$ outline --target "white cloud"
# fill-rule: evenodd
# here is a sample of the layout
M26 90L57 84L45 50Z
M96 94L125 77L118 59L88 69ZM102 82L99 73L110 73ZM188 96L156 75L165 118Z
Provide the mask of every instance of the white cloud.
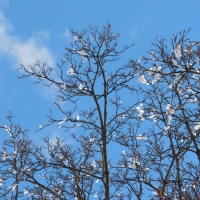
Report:
M5 55L10 57L15 60L14 61L13 63L17 63L15 67L22 63L26 66L33 65L38 59L41 63L46 62L48 66L53 66L54 62L52 53L45 47L40 44L41 40L41 37L36 34L37 36L38 37L33 37L29 39L26 41L24 41L17 37L11 35L10 32L12 29L12 27L8 21L3 15L1 11L0 13L0 55ZM45 35L45 33L43 33L43 38Z

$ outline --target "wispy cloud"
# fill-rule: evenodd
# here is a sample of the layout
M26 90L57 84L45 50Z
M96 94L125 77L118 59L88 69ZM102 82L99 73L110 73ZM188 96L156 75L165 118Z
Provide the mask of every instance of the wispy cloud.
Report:
M71 35L70 31L68 30L70 29L66 29L63 35L66 39L70 39Z
M54 62L53 59L53 55L44 45L43 47L40 43L41 39L41 33L39 37L36 33L36 36L24 41L20 38L11 35L10 33L12 29L12 27L8 20L5 18L2 12L0 12L0 55L5 55L13 59L17 64L15 67L22 63L26 66L32 65L38 60L41 62L46 62L49 66L53 66ZM42 33L43 37L47 37L48 35L44 33Z
M129 34L131 38L135 39L137 37L138 31L136 30L132 30L127 33Z

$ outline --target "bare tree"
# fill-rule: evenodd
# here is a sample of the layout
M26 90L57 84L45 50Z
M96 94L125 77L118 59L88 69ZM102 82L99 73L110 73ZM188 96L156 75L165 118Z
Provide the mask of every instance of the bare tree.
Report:
M170 43L165 39L158 37L156 42L152 44L153 48L148 54L150 55L141 58L139 63L131 59L130 65L134 66L138 73L138 81L145 85L139 85L141 95L141 104L137 109L140 116L148 126L147 134L148 140L142 145L129 145L130 157L136 156L139 158L140 164L133 172L125 168L125 172L121 171L121 179L124 178L127 183L131 187L137 183L144 184L158 196L151 199L200 199L200 179L199 175L200 149L200 139L199 130L200 126L199 111L199 92L200 84L199 57L199 42L190 41L187 37L189 29L173 36ZM138 156L134 152L141 152Z
M61 64L53 68L39 62L28 68L22 64L20 68L24 73L20 78L35 76L35 83L40 83L49 88L57 87L57 98L55 104L62 116L57 119L51 111L48 117L48 123L40 126L40 131L56 122L67 135L75 128L77 133L71 135L74 141L73 147L69 145L66 141L58 137L56 143L52 143L49 138L44 138L44 147L37 146L27 136L26 131L19 126L14 124L11 113L8 115L9 125L0 126L9 133L10 138L4 141L0 162L0 199L20 199L26 197L26 199L75 199L80 200L93 199L136 199L140 200L148 196L153 199L200 199L200 170L199 166L200 156L199 130L200 126L199 113L199 52L199 42L192 42L186 38L188 32L184 31L174 36L169 45L164 39L158 38L148 56L142 57L138 60L130 60L128 64L117 67L118 61L123 53L134 45L125 46L119 51L117 45L117 40L119 36L112 33L110 24L100 29L96 27L90 27L80 33L70 29L75 41L66 48L66 53L62 59ZM113 147L117 149L123 147L122 153L114 158L109 149ZM125 94L130 101L122 101L121 96ZM67 108L63 107L62 101L68 102ZM89 104L83 107L81 103L85 101ZM144 127L148 127L143 134ZM135 81L139 81L138 86ZM48 154L47 158L44 151Z

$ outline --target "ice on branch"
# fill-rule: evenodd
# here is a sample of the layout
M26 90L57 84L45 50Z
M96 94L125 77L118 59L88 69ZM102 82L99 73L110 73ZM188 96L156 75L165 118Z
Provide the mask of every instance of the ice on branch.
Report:
M96 162L94 161L92 161L91 165L95 168L96 168Z
M77 122L80 118L80 116L78 114L76 117Z
M200 63L200 59L197 55L196 57L196 63L199 64Z
M157 195L159 194L155 191L153 191L152 194Z
M79 40L78 36L74 36L74 41L79 41Z
M137 109L139 113L137 116L141 118L141 120L142 120L146 119L143 117L144 111L142 108L143 104L140 104L140 105L136 107L136 111Z
M60 97L59 100L62 101L65 99L62 97Z
M169 125L165 127L164 130L166 131L170 129L170 126Z
M67 74L72 75L74 75L74 69L71 67L69 67L67 73Z
M43 125L41 124L40 123L39 128L43 128Z
M170 109L172 110L168 110L168 114L174 114L174 109Z
M136 136L136 139L141 140L147 140L149 138L143 134L139 134L141 135Z
M62 83L64 84L61 86L63 91L67 90L66 89L66 83Z
M11 130L9 126L5 125L3 126L6 131L7 131L10 136L11 137L12 137Z
M158 67L154 67L158 72L161 71L162 67L160 66L156 66Z
M196 138L196 132L194 131L192 133Z
M125 114L123 114L119 116L120 119L124 119L126 117Z
M11 188L13 192L15 190L18 184L14 184L8 187Z
M90 142L94 142L95 140L95 138L90 138Z
M141 75L138 80L138 82L144 83L148 85L150 84L148 83L147 82L147 81L144 76L145 75Z
M141 59L141 55L140 57L137 61L137 63L140 63Z
M179 43L174 51L175 57L179 58L182 57L181 49L181 45Z
M149 53L153 60L156 60L155 56L154 51L151 50L150 53Z
M171 124L172 116L170 114L168 117L168 124Z
M174 111L176 110L172 109L172 108L171 104L167 104L166 106L167 114L174 114Z
M9 159L9 157L4 149L4 153L3 151L1 159L5 161L5 160Z
M155 113L156 110L153 111L155 112L150 112L150 119L151 119L155 120L158 115L156 114Z
M80 50L82 51L78 50L76 51L79 55L83 56L87 56L88 55L86 51L84 50Z
M171 90L173 85L173 84L172 83L168 86Z
M194 126L194 131L195 131L199 130L200 126L200 122L196 122Z
M154 79L152 80L152 84L153 84L159 80L161 76L161 74L159 73L155 73Z
M24 189L24 193L22 194L28 194L30 192L28 190Z
M67 60L64 56L62 59L63 62L66 62Z
M176 76L173 82L173 83L170 84L169 88L172 88L172 85L176 83L181 77L180 73L176 73L175 76Z
M25 172L26 171L31 171L31 170L30 166L24 166L24 169L23 167L21 171Z
M66 118L63 118L58 124L62 125L66 120Z
M171 104L167 104L166 106L166 110L170 110L171 106Z
M83 85L81 83L78 87L78 90L82 90L83 89Z
M187 61L187 68L190 68L193 64L193 62L189 63Z
M131 163L132 164L128 165L128 168L134 169L135 167L140 165L140 163L137 158L130 158L129 161L130 159Z
M155 63L153 68L149 68L147 72L149 76L150 75L151 75L157 72L160 72L162 68L161 66L156 66Z
M174 66L178 66L178 64L176 60L173 59L171 60Z
M161 66L156 66L155 63L153 68L149 68L147 72L149 76L150 74L150 76L154 74L155 74L154 77L153 81L152 79L152 84L153 84L159 80L161 76L161 74L157 72L160 72L162 68ZM143 78L142 75L141 78Z
M0 178L0 185L1 187L3 183L3 179L1 178Z
M152 75L153 73L152 69L153 70L152 68L149 68L147 72L149 74L147 75Z
M176 60L172 59L171 60L173 65L182 69L182 66L178 64L178 62Z
M198 103L198 99L195 97L193 100L193 102Z
M87 42L86 44L81 38L80 41L84 46L88 46Z

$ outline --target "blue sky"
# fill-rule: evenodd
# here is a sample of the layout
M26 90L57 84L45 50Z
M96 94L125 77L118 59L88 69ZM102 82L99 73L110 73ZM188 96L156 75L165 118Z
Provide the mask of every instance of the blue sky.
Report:
M81 30L89 25L96 25L101 26L110 22L114 32L121 34L120 40L120 44L126 44L135 43L135 46L128 53L127 57L124 58L123 63L129 58L137 58L141 55L144 55L150 48L150 41L154 41L157 36L161 36L169 39L174 34L184 29L192 28L190 32L190 38L198 40L200 34L199 21L200 15L199 10L200 2L196 0L192 1L183 0L171 1L173 0L132 1L128 0L122 1L115 1L111 0L107 1L101 0L92 1L87 0L83 1L78 0L72 1L61 0L57 1L39 0L20 0L16 1L6 0L2 0L0 4L0 97L1 112L0 119L4 121L4 117L10 109L16 117L17 116L16 120L25 125L31 128L35 127L44 117L52 106L52 93L38 85L34 86L32 81L27 79L19 80L17 78L21 73L16 70L20 63L27 65L33 65L36 59L47 62L50 65L56 65L61 59L66 47L73 39L69 32L69 26L75 30Z
M53 107L52 100L55 92L45 89L40 85L33 85L33 79L18 79L21 73L17 69L22 62L26 66L34 64L37 59L53 66L60 62L66 47L73 39L69 31L69 27L78 31L83 29L90 25L102 26L110 22L113 28L113 32L121 34L120 40L120 44L129 44L134 43L135 45L120 62L124 63L128 61L128 58L137 59L140 55L144 55L151 47L149 43L159 36L169 39L178 32L185 29L192 28L189 35L192 40L199 40L200 36L200 28L199 24L200 14L199 9L200 5L200 1L195 0L191 1L187 0L127 0L121 1L107 0L84 0L86 1L76 0L71 1L63 0L52 1L46 0L1 0L0 5L0 124L3 125L7 123L5 117L10 110L16 118L16 122L22 124L23 127L29 128L34 132L41 123L45 123L46 119L45 117ZM59 134L55 127L48 133L51 138ZM1 130L1 140L6 132Z

